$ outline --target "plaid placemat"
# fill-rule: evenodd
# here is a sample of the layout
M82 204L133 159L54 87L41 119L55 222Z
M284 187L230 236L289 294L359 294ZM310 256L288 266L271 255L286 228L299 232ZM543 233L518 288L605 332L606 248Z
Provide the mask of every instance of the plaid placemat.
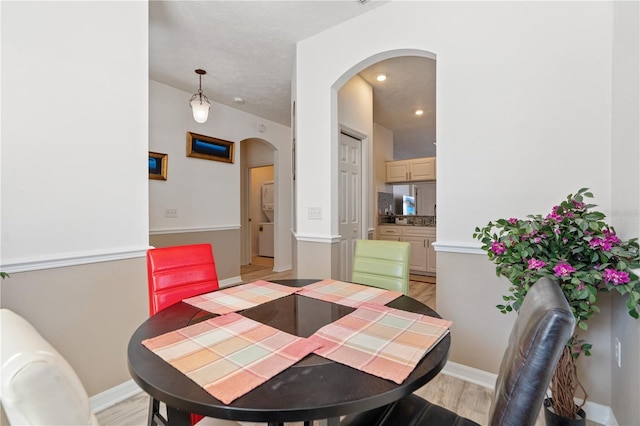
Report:
M239 311L253 307L298 292L300 288L291 287L261 280L255 282L227 288L185 299L183 301L203 310L216 314L222 315L227 313Z
M403 382L427 352L437 344L448 332L452 322L423 315L412 313L374 304L364 304L355 311L322 328L308 338L322 347L313 352L321 356L383 378L391 380L399 384Z
M250 391L297 362L319 347L317 343L294 336L234 313L216 317L154 338L143 340L142 344L201 386L214 397L226 404Z
M343 282L331 279L326 279L319 282L308 285L302 288L297 294L351 307L357 307L364 303L371 303L384 305L403 295L402 293L394 291L352 283Z

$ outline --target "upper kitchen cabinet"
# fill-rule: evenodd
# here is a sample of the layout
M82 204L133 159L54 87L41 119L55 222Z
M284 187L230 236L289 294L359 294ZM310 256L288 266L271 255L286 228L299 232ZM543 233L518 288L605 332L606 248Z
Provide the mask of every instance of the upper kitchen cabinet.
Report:
M386 183L407 182L432 181L436 179L436 157L427 157L425 158L416 158L412 159L386 162Z

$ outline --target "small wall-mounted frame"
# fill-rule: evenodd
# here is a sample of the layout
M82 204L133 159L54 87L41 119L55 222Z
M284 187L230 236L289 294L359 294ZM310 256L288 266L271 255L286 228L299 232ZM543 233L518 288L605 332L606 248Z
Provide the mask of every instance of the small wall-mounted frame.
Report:
M234 162L234 142L227 141L190 132L187 132L186 149L187 147L187 156L192 157L217 161L232 163Z
M157 153L153 152L149 152L149 179L166 180L167 178L168 154Z

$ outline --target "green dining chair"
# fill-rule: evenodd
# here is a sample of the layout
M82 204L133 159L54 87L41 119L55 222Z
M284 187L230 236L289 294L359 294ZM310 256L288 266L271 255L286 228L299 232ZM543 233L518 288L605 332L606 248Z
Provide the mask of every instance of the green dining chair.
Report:
M402 292L408 296L409 288L409 266L410 246L409 242L403 242L380 240L358 240L356 243L351 282Z

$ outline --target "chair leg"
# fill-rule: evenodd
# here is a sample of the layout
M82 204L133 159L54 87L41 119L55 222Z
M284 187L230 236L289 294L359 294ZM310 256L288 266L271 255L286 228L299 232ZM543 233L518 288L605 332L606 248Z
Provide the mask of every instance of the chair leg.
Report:
M160 402L151 396L150 399L148 417L148 426L168 426L167 420L162 417L159 411L159 406Z

